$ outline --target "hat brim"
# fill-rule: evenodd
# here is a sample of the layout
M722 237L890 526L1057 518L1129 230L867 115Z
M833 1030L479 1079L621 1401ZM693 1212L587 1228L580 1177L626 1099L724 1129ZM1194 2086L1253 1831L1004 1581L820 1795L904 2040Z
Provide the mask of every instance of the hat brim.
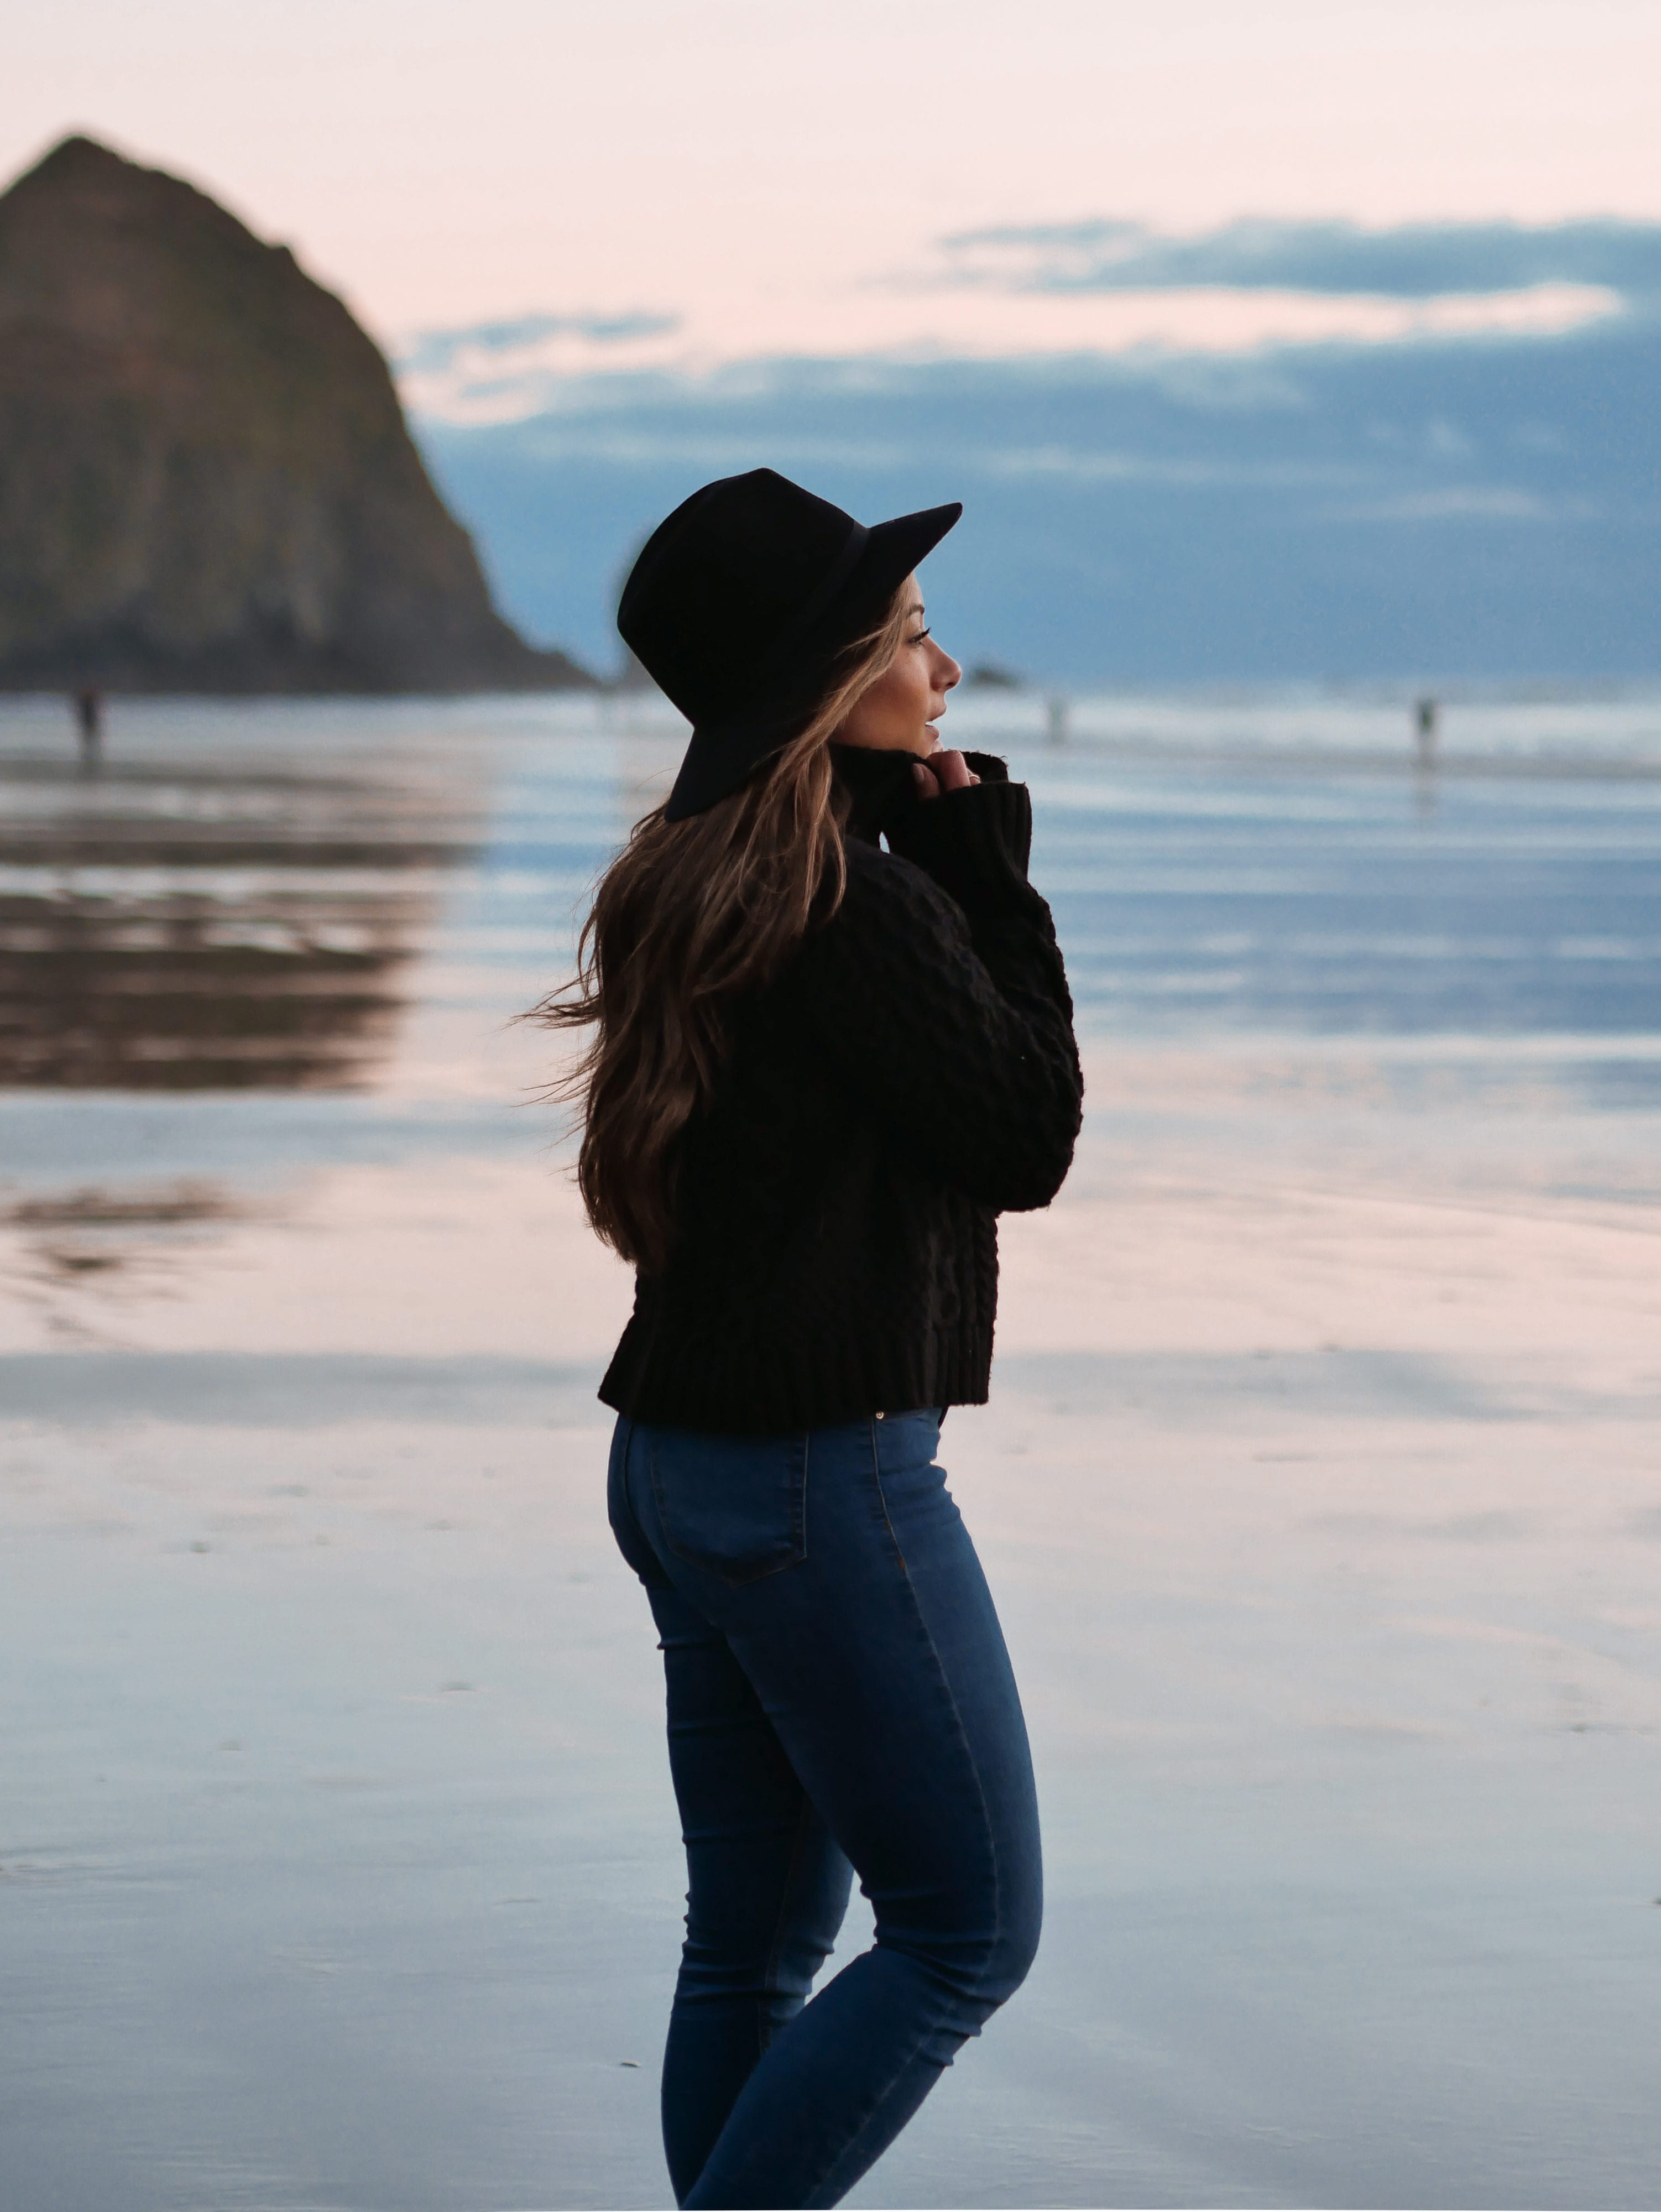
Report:
M797 732L821 696L836 657L878 623L901 583L954 526L962 514L961 502L952 502L874 525L831 603L816 616L807 635L792 643L784 665L764 678L754 696L718 720L696 725L664 810L665 819L675 822L700 812L736 790Z

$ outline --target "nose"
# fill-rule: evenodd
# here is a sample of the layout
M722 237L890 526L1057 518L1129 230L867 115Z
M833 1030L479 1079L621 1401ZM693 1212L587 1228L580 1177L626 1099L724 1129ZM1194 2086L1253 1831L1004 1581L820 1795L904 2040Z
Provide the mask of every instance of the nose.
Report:
M938 688L943 692L956 687L961 679L962 671L961 665L942 649L940 653L936 678Z

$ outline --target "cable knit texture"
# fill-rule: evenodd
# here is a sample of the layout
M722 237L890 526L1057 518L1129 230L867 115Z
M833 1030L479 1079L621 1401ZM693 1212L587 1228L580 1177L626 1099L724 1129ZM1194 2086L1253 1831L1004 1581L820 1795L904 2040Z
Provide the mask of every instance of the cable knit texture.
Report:
M809 936L775 984L739 1007L718 1095L686 1131L678 1170L675 1252L663 1274L638 1276L634 1311L599 1391L603 1402L644 1423L730 1432L786 1431L886 1413L986 1400L997 1285L996 1214L1047 1206L1066 1176L1081 1120L1082 1082L1064 971L1047 905L1028 881L1031 799L995 757L969 754L980 785L920 801L911 787L912 757L834 748L838 774L850 793L846 894L834 918Z

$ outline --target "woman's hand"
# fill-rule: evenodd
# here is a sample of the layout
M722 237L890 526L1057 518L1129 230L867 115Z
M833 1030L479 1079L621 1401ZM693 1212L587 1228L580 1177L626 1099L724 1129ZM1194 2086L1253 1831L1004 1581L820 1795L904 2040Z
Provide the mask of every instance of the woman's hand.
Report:
M931 755L928 765L918 761L912 769L913 784L919 799L931 799L943 793L978 785L981 779L970 770L961 751L943 749Z

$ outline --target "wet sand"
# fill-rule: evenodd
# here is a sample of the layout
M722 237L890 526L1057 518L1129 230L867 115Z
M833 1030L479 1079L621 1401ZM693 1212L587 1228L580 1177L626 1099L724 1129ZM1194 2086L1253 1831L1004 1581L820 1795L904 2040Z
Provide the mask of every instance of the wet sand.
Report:
M1661 1954L1661 1193L1656 1041L1636 1023L1603 1036L1094 1035L1086 1143L1052 1212L1009 1223L993 1405L949 1417L944 1453L997 1593L1029 1710L1046 1820L1051 1906L1038 1968L852 2200L869 2205L1647 2205L1661 2158L1652 2077ZM0 1869L7 1996L0 2101L9 2201L24 2212L258 2212L663 2204L655 2083L682 1889L649 1620L603 1523L606 1420L591 1392L627 1299L623 1273L590 1240L526 1091L543 1066L536 1036L501 1026L527 977L519 938L490 972L462 861L445 922L415 933L403 1007L359 1103L289 1090L148 1096L44 1087L0 1095L0 1565L8 1753Z
M860 2195L866 2203L1646 2203L1658 2147L1652 2087L1661 1833L1661 1211L1339 1188L1197 1145L1128 1164L1104 1140L1052 1216L1012 1224L995 1405L948 1422L948 1461L996 1583L1030 1709L1046 1804L1052 1904L1034 1978ZM12 1778L6 1853L9 2163L28 2207L623 2205L663 2202L652 2104L681 1880L658 1741L657 1663L643 1607L603 1529L595 1375L625 1289L535 1160L513 1173L340 1171L282 1226L235 1225L182 1283L130 1308L122 1350L18 1345L5 1359L3 1486Z

